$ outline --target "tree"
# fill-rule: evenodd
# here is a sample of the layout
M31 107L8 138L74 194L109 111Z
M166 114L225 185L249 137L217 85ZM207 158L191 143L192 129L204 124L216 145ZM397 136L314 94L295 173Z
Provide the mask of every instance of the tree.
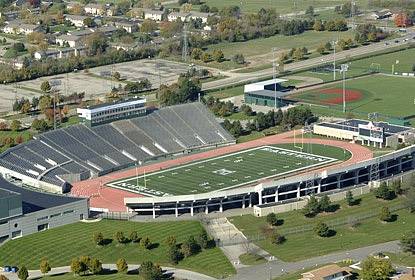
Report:
M305 15L311 18L315 16L314 10L313 6L308 6L308 7L305 12Z
M312 217L316 215L320 212L319 205L319 203L315 196L311 196L306 205L302 210L303 214L307 217Z
M44 93L49 93L51 89L50 83L46 80L42 82L40 88Z
M44 95L40 97L39 102L39 108L42 113L45 113L46 111L46 109L50 108L52 104L52 98L48 95Z
M372 256L371 256L362 262L362 265L361 278L367 280L388 280L391 275L393 275L394 271L391 261L389 259L381 258L376 258Z
M116 79L118 82L121 78L121 74L117 71L115 71L112 75L114 79Z
M207 53L209 52L204 52L201 57L201 59L204 63L208 63L208 62L212 61L212 57L211 54Z
M95 258L92 258L89 263L89 269L92 274L96 275L101 273L103 269L102 266L102 264L99 259Z
M141 239L140 242L140 246L146 249L150 249L152 245L150 239L147 237L145 237Z
M12 121L10 125L10 129L13 131L17 131L20 130L21 126L21 122L20 121L15 119L15 120Z
M87 48L88 54L91 56L102 54L105 52L108 45L107 37L103 34L100 32L95 32L85 37L85 45Z
M10 279L5 276L1 274L0 276L0 280L8 280Z
M220 63L221 62L224 60L224 55L222 51L220 50L216 50L216 49L214 50L212 55L213 59L214 60Z
M51 269L51 267L47 259L45 258L41 260L40 266L40 270L43 275L47 274Z
M167 253L168 253L168 256L169 260L172 264L176 264L181 260L183 256L181 252L179 250L175 244L174 246L170 246Z
M374 191L376 198L379 198L385 200L390 200L394 198L395 198L395 193L391 190L390 189L385 182L382 182L379 187Z
M322 55L326 53L326 49L324 45L324 44L321 45L315 50Z
M29 112L32 107L32 105L31 105L29 100L25 100L21 107L21 113L25 114Z
M381 221L388 222L392 220L392 216L390 211L388 207L387 206L383 206L385 207L382 207L379 215L379 218Z
M414 255L415 255L415 231L411 231L405 234L404 234L400 240L400 245L401 249L405 252L408 252Z
M22 266L18 271L18 277L20 280L24 280L28 279L29 275L27 268L24 266Z
M137 231L132 231L129 236L129 238L131 242L136 243L140 241L140 239L138 235Z
M6 122L0 122L0 131L4 131L8 129L8 126Z
M203 53L203 50L199 48L193 48L192 52L191 53L191 57L196 60L200 60Z
M314 231L318 236L323 237L329 237L331 233L331 232L328 226L324 222L320 221L314 226Z
M326 193L319 201L319 209L320 211L329 212L331 209L331 203L330 199Z
M41 132L45 132L48 128L48 123L43 119L34 119L32 123L31 128L37 131Z
M88 17L83 20L83 24L88 27L94 27L96 25L94 20L92 18Z
M201 248L206 249L209 247L209 238L207 233L206 230L201 230L203 231L196 236L197 243Z
M275 213L270 213L266 216L266 220L267 222L270 226L276 226L277 224L277 217Z
M295 51L294 51L292 56L294 60L298 61L304 59L304 53L302 49L300 48L296 48Z
M117 231L114 236L114 240L115 238L119 244L122 244L126 242L126 239L123 232L121 231Z
M200 248L196 242L193 236L189 236L188 239L183 242L181 246L181 252L183 253L184 257L188 257L193 255L197 253L198 252Z
M356 201L353 196L353 194L350 190L348 191L347 191L345 199L348 206L351 206L355 205Z
M128 265L125 259L123 258L121 258L117 260L116 264L118 272L123 273L127 273L128 271Z
M276 229L275 228L269 236L270 241L271 243L276 245L281 244L286 240L284 236L278 233Z
M141 265L139 269L139 273L140 277L144 280L161 280L163 276L163 275L162 271L160 267L155 265L150 261L144 261Z
M325 27L322 21L319 19L320 20L315 20L315 21L313 25L313 30L316 31L324 31L325 29Z
M102 246L104 242L104 238L102 232L97 232L93 234L93 240L96 245L101 246Z
M157 23L153 20L149 19L145 19L142 24L140 28L140 31L144 33L151 34L155 31L156 31L158 27Z
M166 245L170 247L178 245L177 244L176 237L174 236L168 236L165 241Z
M74 274L79 275L82 271L82 266L78 258L73 258L75 259L72 259L70 267L71 267L71 270Z
M232 56L232 61L237 64L245 64L245 59L243 55L244 54L236 54Z

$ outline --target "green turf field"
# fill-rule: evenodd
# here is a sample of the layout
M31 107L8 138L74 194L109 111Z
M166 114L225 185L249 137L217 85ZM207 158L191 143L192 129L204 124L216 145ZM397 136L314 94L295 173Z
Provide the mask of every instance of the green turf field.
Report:
M195 236L202 231L202 225L197 221L163 222L136 222L104 220L96 223L79 223L67 225L8 241L0 247L0 266L8 265L25 266L29 269L39 269L39 265L42 258L46 257L52 267L65 266L69 265L72 259L83 255L97 258L104 263L115 263L120 258L125 258L128 264L139 264L146 260L166 266L175 266L168 262L168 246L165 241L168 236L175 236L179 244L185 240L191 235ZM219 248L206 249L195 255L180 261L177 267L195 271L218 278L224 278L235 273L234 268ZM150 241L154 244L153 249L149 250L144 249L134 242L122 245L111 239L117 231L123 231L127 237L133 230L138 232L139 237L149 237ZM111 240L110 244L101 247L94 244L92 235L96 232L102 232L105 238ZM124 279L114 277L102 277L102 279Z
M183 195L202 193L233 188L255 182L261 179L277 176L280 176L309 168L328 164L337 160L335 158L295 151L273 146L262 146L226 155L192 163L132 178L125 179L110 183L109 186L130 191L136 192L150 196L160 196Z
M346 81L346 86L347 90L352 90L359 91L362 95L361 99L347 102L347 112L364 114L376 112L387 117L404 117L413 115L415 111L415 106L414 102L415 96L415 78L408 78L396 76L375 75ZM320 90L331 89L342 90L342 82L321 88L295 94L289 96L295 99L301 101L314 104L322 104L326 97ZM327 105L327 107L341 110L342 104L336 105ZM333 97L339 97L342 95L330 96Z
M286 13L297 12L305 10L310 5L316 8L322 7L333 6L338 5L344 2L340 0L295 0L297 1L289 0L228 0L224 1L218 0L206 0L202 2L212 7L216 7L219 9L229 6L239 6L243 12L248 13L252 12L256 12L262 8L274 8L278 13L282 14ZM367 6L367 0L359 0L355 2L359 5ZM193 5L193 10L199 10L200 5ZM178 7L178 4L166 5L169 7Z

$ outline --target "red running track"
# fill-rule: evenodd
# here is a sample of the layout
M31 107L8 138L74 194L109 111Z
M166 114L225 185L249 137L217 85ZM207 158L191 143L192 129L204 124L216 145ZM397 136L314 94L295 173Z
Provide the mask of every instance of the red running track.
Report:
M203 152L180 157L149 165L111 173L98 178L88 180L74 183L71 192L73 196L90 197L90 206L94 208L108 209L110 211L126 211L123 201L124 197L142 197L142 195L105 186L108 182L134 176L138 174L148 173L187 163L192 161L201 160L260 146L264 145L290 143L293 143L293 132L287 132L285 133L269 136L248 142L219 148ZM350 165L372 158L372 152L368 148L355 144L342 141L326 139L314 139L304 139L304 143L313 143L339 147L349 151L353 154L350 159L344 162L324 168L328 169L336 167Z

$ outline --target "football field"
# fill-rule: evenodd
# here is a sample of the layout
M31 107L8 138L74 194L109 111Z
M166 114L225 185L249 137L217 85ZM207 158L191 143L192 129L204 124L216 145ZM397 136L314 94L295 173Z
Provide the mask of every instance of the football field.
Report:
M124 179L109 183L108 186L116 188L139 193L148 196L161 196L184 195L210 192L215 191L229 189L255 182L261 179L284 175L306 169L307 168L321 166L336 161L339 159L271 146L262 146L209 159L195 162L131 178Z

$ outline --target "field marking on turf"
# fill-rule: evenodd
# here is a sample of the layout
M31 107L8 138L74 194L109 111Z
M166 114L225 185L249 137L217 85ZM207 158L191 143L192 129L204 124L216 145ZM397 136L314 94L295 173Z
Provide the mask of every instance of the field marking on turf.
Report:
M161 173L170 172L177 169L217 160L223 158L234 156L240 154L258 150L265 151L281 155L296 155L297 158L311 157L317 159L324 159L327 161L321 161L314 164L303 166L299 168L260 178L245 182L239 184L216 190L215 192L231 189L250 184L258 181L268 179L276 176L280 177L290 173L295 173L306 169L328 164L340 160L324 156L316 155L298 151L278 147L268 146L266 145L244 150L234 153L227 154L217 157L210 158L203 161L197 161L167 169L154 172L147 174L147 176L153 176ZM153 189L148 188L140 185L136 186L135 184L127 183L145 177L141 174L138 178L134 176L106 184L110 187L141 194L152 197L173 196L180 196L184 194L176 194L176 195ZM230 159L226 159L223 161L230 161ZM303 157L297 155L303 155ZM219 183L223 185L225 183ZM194 192L194 190L188 192Z

